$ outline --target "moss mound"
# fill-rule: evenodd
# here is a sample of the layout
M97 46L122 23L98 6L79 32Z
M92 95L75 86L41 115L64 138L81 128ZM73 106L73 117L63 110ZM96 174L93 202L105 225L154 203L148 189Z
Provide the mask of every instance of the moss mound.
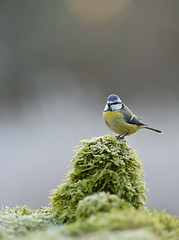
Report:
M61 239L65 240L73 239L77 240L86 239L96 239L100 240L105 239L117 240L115 239L128 240L155 240L179 240L179 219L177 219L173 216L168 214L164 211L160 213L152 209L151 211L145 208L136 209L129 203L119 198L118 196L103 192L103 193L97 193L86 198L79 202L76 212L77 217L74 223L58 225L55 221L56 220L55 216L51 213L51 209L47 208L38 210L31 210L26 207L17 207L12 209L8 208L3 209L0 213L0 239L5 240L32 240L30 239L37 240L52 240Z
M122 199L115 195L103 192L100 193L91 195L86 197L78 203L75 215L77 219L83 218L82 219L88 218L91 216L97 215L100 212L108 212L108 213L115 209L119 210L134 208L131 204Z
M146 200L145 191L146 193L145 183L142 179L142 166L135 153L127 144L125 140L118 140L110 135L83 141L72 161L73 169L65 179L65 183L52 191L51 202L52 207L48 207L37 210L31 210L26 207L18 207L11 209L6 207L0 211L0 239L4 240L8 240L12 239L17 240L38 240L43 239L48 240L61 239L65 240L70 239L92 239L100 240L104 239L139 240L147 239L160 240L179 240L179 220L174 216L167 214L164 210L160 213L154 209L150 210L143 207L144 202L141 199Z
M79 201L92 194L104 191L118 196L126 201L136 208L138 208L144 204L142 199L146 200L145 191L146 193L145 183L142 178L143 176L142 172L143 172L141 163L138 159L135 152L127 144L125 140L118 140L111 135L104 135L106 136L81 141L82 144L72 160L73 169L66 178L65 183L52 191L51 201L52 211L58 215L61 222L71 222L75 220L75 212Z
M12 236L16 237L20 236L25 235L30 232L41 230L41 231L51 226L56 223L54 215L51 212L51 208L46 207L41 209L36 210L32 210L28 208L25 206L18 206L14 208L11 208L13 209L7 207L2 209L0 212L0 239L8 239L8 237L12 235Z
M76 235L80 233L86 233L100 231L115 231L138 230L144 233L143 238L145 239L145 232L147 231L153 234L158 239L178 239L179 235L179 220L174 216L167 214L164 210L160 213L154 209L148 210L147 208L135 209L132 205L128 203L116 196L103 193L96 194L87 197L83 200L79 202L76 213L77 215L77 220L73 223L66 225L63 230L65 234ZM138 239L137 237L132 239Z

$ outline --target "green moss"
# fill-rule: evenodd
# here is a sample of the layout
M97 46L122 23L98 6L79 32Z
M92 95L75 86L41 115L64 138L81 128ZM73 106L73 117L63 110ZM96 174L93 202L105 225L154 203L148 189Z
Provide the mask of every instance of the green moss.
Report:
M83 200L79 202L76 212L77 216L77 220L73 223L64 226L64 233L72 235L77 235L82 233L86 233L100 231L123 231L127 229L130 230L137 230L146 229L151 232L157 237L159 237L163 240L164 239L177 239L179 236L179 220L174 216L167 214L164 210L160 213L155 210L149 210L146 208L137 209L128 203L116 196L103 193L96 194L87 197Z
M143 174L142 166L135 153L127 144L125 140L118 140L111 136L103 136L105 137L94 138L90 140L84 140L72 161L73 169L66 178L64 183L52 191L51 202L51 207L47 207L36 210L29 209L25 206L11 209L6 207L0 211L0 239L5 240L21 240L38 240L42 239L47 240L64 239L62 240L85 239L91 240L93 239L100 240L104 239L115 240L119 239L124 240L170 240L179 240L179 220L174 216L167 214L164 210L160 213L153 209L149 210L143 207L144 202L142 200L146 200L146 192L145 183L142 178Z
M130 209L134 207L129 203L115 195L103 192L102 192L98 194L94 194L86 197L78 203L75 215L77 219L83 218L82 219L88 218L93 215L93 216L99 213L100 212L110 212L114 209Z
M32 210L26 207L27 206L20 207L22 206L18 206L15 208L11 208L13 209L6 207L7 208L2 208L2 211L0 211L0 236L3 235L11 234L20 236L21 235L27 234L27 233L45 229L55 223L55 218L53 214L51 212L51 208L47 208L47 207L37 210Z
M146 208L136 209L130 204L116 196L104 193L96 194L87 197L78 204L76 212L77 216L77 220L73 223L60 225L57 225L55 221L55 216L52 215L50 208L39 210L32 210L25 207L17 207L12 209L8 208L3 209L0 214L0 239L7 240L13 239L14 240L21 240L19 239L28 240L38 240L45 239L43 240L70 239L97 239L101 240L105 238L113 240L119 239L124 240L165 240L170 239L175 240L179 239L179 220L174 216L167 214L164 210L160 213L153 209L150 211ZM87 209L87 215L85 212Z
M82 144L73 159L72 158L73 171L68 174L64 184L60 185L58 188L53 190L51 200L52 211L58 215L61 222L70 222L75 220L75 213L78 202L86 197L95 193L104 191L118 196L128 202L137 209L144 204L142 199L146 200L145 191L146 193L145 183L142 178L143 176L142 172L143 172L141 163L138 159L135 152L128 145L125 140L118 140L111 135L104 135L106 136L81 141Z

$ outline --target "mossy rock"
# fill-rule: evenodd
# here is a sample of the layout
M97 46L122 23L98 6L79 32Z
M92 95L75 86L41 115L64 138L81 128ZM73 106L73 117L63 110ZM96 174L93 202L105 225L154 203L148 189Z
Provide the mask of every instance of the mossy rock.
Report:
M121 210L134 208L131 204L120 198L116 195L103 192L95 194L86 197L82 200L80 200L77 206L76 212L75 214L77 219L85 219L91 217L89 216L94 216L98 214L100 212L105 212L103 213L110 212L113 210Z
M52 212L56 213L62 223L67 222L71 222L75 220L75 213L78 202L86 197L95 193L104 192L116 195L138 209L144 204L143 200L146 201L146 192L145 183L143 180L143 171L141 161L139 161L135 152L127 143L124 139L118 140L111 135L104 135L106 136L93 138L90 140L85 140L81 141L82 144L72 160L73 169L66 178L64 184L60 185L58 188L53 190L51 194L51 200Z
M53 190L51 198L51 207L47 207L36 210L32 210L25 207L18 207L11 209L6 207L0 211L0 239L5 240L38 240L42 239L47 240L54 240L56 239L69 240L95 239L100 240L104 239L115 240L119 239L124 240L179 240L179 220L174 216L167 214L164 210L160 213L153 209L149 210L143 206L146 192L145 183L143 180L143 173L142 166L135 153L128 145L125 140L118 140L110 135L83 141L76 155L72 160L73 169L66 178L64 184Z
M123 231L130 231L134 230L137 232L135 233L143 231L145 233L146 230L158 238L162 240L167 239L179 239L179 219L176 219L176 216L169 215L164 211L160 213L154 210L148 210L147 208L139 209L128 207L130 208L118 209L112 209L108 212L101 212L103 211L96 212L96 214L84 219L80 217L73 223L69 224L65 224L63 229L63 233L70 235L74 235L85 234L93 232L102 232L106 231L111 232L118 231L122 232ZM146 239L144 234L142 239ZM132 239L138 239L137 237Z
M88 239L90 240L95 239L100 240L104 239L115 240L119 239L124 240L170 240L179 240L179 220L174 216L167 214L164 210L160 213L154 209L150 210L143 208L137 209L117 196L104 193L96 194L87 197L78 203L76 213L77 217L74 223L60 225L56 224L56 217L51 212L50 208L35 210L31 210L26 207L17 207L12 209L8 208L3 209L0 213L0 239L5 240L42 240L40 239L49 240L55 240L59 239L64 240L77 240ZM89 208L86 215L85 208Z
M28 234L29 233L37 231L41 231L46 229L56 224L55 217L51 212L51 208L47 207L42 208L37 210L32 210L28 208L25 206L16 206L15 208L3 207L1 211L0 212L0 239L7 239L17 237L17 238Z
M105 232L110 231L111 233L114 231L120 231L120 233L125 232L124 236L127 237L127 230L130 236L131 233L136 233L136 237L131 238L132 236L128 239L142 239L141 236L143 236L143 239L147 239L145 235L147 231L151 237L153 234L153 239L179 239L179 219L175 216L167 214L164 210L161 213L153 209L150 210L144 207L137 209L129 203L115 195L110 194L102 192L98 194L94 194L85 198L79 202L77 207L76 214L76 222L69 224L65 224L63 228L63 233L70 235L74 235L85 234L93 232Z

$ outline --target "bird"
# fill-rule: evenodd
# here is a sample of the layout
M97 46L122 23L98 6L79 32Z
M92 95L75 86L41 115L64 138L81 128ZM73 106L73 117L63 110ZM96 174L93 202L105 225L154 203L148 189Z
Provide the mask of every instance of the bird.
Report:
M124 104L118 96L114 94L112 94L107 97L107 102L104 109L103 114L103 119L106 124L111 131L118 134L117 139L122 139L128 135L134 134L135 133L139 130L144 128L147 129L152 130L158 133L163 133L160 130L153 128L146 124L142 122L142 120L132 113L132 111L126 106Z

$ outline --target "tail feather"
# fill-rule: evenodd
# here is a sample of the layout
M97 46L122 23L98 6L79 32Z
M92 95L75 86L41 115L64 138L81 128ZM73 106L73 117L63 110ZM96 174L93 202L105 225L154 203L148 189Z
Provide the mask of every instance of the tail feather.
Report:
M163 133L163 132L157 129L155 129L149 126L144 126L144 128L155 131L155 132L159 133Z

